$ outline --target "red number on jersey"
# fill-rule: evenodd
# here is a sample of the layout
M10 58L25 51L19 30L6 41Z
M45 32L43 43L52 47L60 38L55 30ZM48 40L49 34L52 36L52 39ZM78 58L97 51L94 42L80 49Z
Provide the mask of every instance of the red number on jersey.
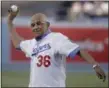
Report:
M50 56L46 55L44 58L44 65L45 67L49 67L51 65L50 60Z
M37 66L40 67L42 66L43 62L43 56L39 55L41 56L38 56L38 61Z
M51 65L50 58L51 57L47 55L45 56L39 55L38 57L38 61L37 66L40 67L43 65L43 66L48 67Z

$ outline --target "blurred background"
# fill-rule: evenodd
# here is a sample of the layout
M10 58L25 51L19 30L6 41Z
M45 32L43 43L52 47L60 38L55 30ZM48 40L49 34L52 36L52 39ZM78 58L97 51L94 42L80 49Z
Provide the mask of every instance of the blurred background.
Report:
M29 26L30 26L30 20L32 15L39 12L46 14L48 18L48 20L51 23L50 28L53 31L60 32L69 37L71 40L80 45L81 48L87 50L100 64L108 76L108 40L108 10L108 2L106 1L2 1L1 7L2 17L2 69L2 87L24 87L28 86L29 80L30 62L29 64L30 59L25 57L24 53L21 52L15 49L13 46L9 36L9 33L6 21L8 12L7 11L10 7L11 5L15 4L19 6L20 10L20 12L14 22L15 23L17 32L22 36L28 39L32 38L33 36ZM91 65L86 62L81 58L77 56L73 60L69 58L66 59L67 65L67 79L66 81L67 87L108 87L108 78L105 83L104 83L96 77L96 75Z

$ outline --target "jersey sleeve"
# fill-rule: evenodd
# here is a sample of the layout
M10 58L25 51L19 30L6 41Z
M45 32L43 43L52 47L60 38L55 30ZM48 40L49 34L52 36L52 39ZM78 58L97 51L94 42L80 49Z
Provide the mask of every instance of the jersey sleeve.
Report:
M70 56L71 58L75 58L74 57L80 50L80 49L79 45L73 42L67 37L63 35L63 36L60 37L60 40L58 44L58 52L61 54L65 55L66 57Z
M25 41L21 41L18 47L18 49L19 49L25 53L26 57L30 57L30 43L31 45L30 40L23 40Z

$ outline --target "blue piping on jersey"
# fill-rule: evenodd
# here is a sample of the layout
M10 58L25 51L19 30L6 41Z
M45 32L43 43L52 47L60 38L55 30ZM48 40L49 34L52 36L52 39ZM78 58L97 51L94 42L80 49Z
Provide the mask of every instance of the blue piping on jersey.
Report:
M77 48L71 52L69 52L71 53L67 56L73 59L80 50L80 47Z
M44 34L35 38L37 41L40 40L46 36L50 33L51 33L51 30L49 28Z

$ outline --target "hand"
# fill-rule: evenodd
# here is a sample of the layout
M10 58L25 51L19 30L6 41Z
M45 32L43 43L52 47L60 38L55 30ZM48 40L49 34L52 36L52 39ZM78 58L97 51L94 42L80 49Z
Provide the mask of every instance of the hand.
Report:
M13 21L16 16L17 16L19 12L19 7L18 10L15 12L13 12L10 8L8 11L9 15L8 13L8 21Z
M106 78L106 76L104 72L101 68L100 66L96 66L95 68L94 66L94 69L96 73L96 75L97 75L99 79L103 79L103 82L105 82Z

